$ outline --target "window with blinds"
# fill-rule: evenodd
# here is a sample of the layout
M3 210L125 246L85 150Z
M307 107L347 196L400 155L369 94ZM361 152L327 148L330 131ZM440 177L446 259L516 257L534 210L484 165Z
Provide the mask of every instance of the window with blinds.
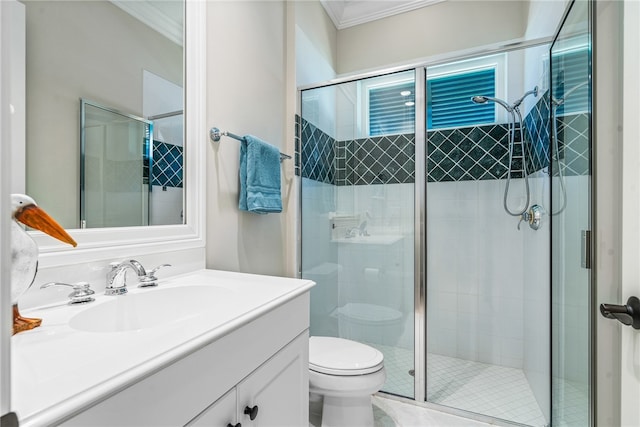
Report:
M553 70L558 70L555 76L554 98L563 102L556 108L556 115L583 113L589 111L589 66L589 52L587 48L583 48L564 52L552 56Z
M374 136L394 134L410 133L414 132L415 113L414 92L414 81L369 89L369 135Z
M427 121L429 129L434 129L467 126L495 122L495 103L476 104L471 101L471 97L478 95L495 97L496 78L495 67L481 70L444 75L427 79ZM374 136L414 132L415 111L414 98L414 82L405 82L381 87L368 89L369 98L368 125L369 136Z
M478 95L482 96L495 97L495 68L476 71L452 74L427 79L427 121L429 129L434 129L467 126L495 122L495 103L476 104L472 102L471 98Z

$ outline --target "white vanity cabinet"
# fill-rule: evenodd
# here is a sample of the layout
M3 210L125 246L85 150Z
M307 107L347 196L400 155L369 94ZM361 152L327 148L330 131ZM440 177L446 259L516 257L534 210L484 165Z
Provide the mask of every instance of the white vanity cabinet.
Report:
M307 425L308 415L308 354L308 334L305 332L253 372L233 389L218 400L187 425L191 427L246 427L253 426L294 427Z
M308 425L308 337L308 333L305 333L244 380L237 386L238 413L242 426L281 427L295 427ZM252 422L246 413L257 405L258 410L255 418Z
M308 354L309 292L307 291L265 313L221 337L153 372L120 390L114 390L112 395L88 408L83 408L74 415L58 424L68 426L154 426L221 426L262 426L295 427L308 425ZM246 406L259 408L253 421L244 412Z
M241 427L242 423L238 426L237 401L237 392L236 388L234 388L219 399L188 424L189 427L220 426L220 427Z

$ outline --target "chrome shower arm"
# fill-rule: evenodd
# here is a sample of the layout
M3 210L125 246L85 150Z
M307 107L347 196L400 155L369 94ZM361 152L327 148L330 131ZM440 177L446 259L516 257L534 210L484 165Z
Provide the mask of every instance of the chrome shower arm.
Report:
M536 97L538 96L538 87L536 86L531 90L526 92L522 97L515 101L512 105L513 108L516 108L520 106L526 97L533 94L535 98Z

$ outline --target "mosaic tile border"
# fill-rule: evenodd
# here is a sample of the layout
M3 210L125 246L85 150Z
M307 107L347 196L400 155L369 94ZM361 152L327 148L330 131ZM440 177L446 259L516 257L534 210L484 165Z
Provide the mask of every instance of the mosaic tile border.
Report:
M588 131L591 118L589 113L581 113L577 114L570 114L562 116L556 118L559 157L563 164L563 176L582 176L591 174L589 135ZM554 165L552 173L554 177L558 175L557 166Z
M550 163L550 104L549 91L546 91L540 98L536 104L523 120L525 129L525 137L528 143L526 144L527 150L527 155L530 160L527 165L527 169L530 174L548 167Z
M294 169L295 175L300 176L301 172L300 168L301 164L300 159L301 130L301 117L296 114L295 117L295 121L294 144Z
M388 184L399 183L413 183L415 167L414 163L415 143L415 134L400 134L388 136L366 138L348 141L336 141L336 177L335 186L347 185Z
M414 170L415 134L405 134L366 138L344 141L337 141L310 123L302 119L300 123L302 131L299 143L302 177L339 186L400 183L414 183ZM508 164L508 128L504 125L486 125L475 127L428 131L427 181L432 182L445 181L499 179L506 176ZM522 154L515 152L516 157Z
M152 185L166 187L172 187L183 188L183 147L176 145L153 140L153 147L152 181Z
M302 143L300 156L302 177L321 182L331 184L335 184L335 148L336 140L317 127L306 120L302 119L300 124L301 138Z
M296 174L318 181L338 185L361 185L391 183L414 183L414 166L415 138L413 134L406 134L338 141L296 114ZM427 182L503 179L507 176L509 156L508 145L508 126L504 123L478 126L435 130L427 132ZM524 135L524 147L527 154L527 173L531 174L550 166L550 140L549 131L550 104L548 90L541 97L523 121L524 131L516 130L516 142ZM558 118L558 132L561 158L566 160L565 175L587 174L589 170L588 157L588 135L584 135L584 120L590 119L586 113ZM522 177L522 159L521 144L515 144L512 177Z
M509 130L507 125L501 124L493 124L480 126L429 131L427 135L427 182L459 181L474 180L500 179L505 177L508 169L509 153L508 147L509 141ZM519 164L514 160L515 169L521 169L521 159ZM520 152L514 152L514 157L521 157Z

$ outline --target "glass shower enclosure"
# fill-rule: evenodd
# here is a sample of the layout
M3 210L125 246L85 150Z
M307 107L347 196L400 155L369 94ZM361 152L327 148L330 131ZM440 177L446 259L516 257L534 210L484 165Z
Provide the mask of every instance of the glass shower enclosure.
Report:
M311 293L311 335L337 336L369 344L384 353L387 376L382 392L477 419L540 427L550 425L589 426L592 365L590 330L591 283L588 266L580 265L581 243L590 227L590 36L588 2L574 2L554 43L543 42L504 51L429 64L414 69L334 82L301 90L301 116L296 119L301 182L301 277L317 282Z
M407 397L414 397L414 221L415 83L414 70L320 87L302 92L301 116L299 120L302 198L302 276L318 283L311 291L311 335L335 336L366 343L378 349L384 354L387 379L383 391Z

